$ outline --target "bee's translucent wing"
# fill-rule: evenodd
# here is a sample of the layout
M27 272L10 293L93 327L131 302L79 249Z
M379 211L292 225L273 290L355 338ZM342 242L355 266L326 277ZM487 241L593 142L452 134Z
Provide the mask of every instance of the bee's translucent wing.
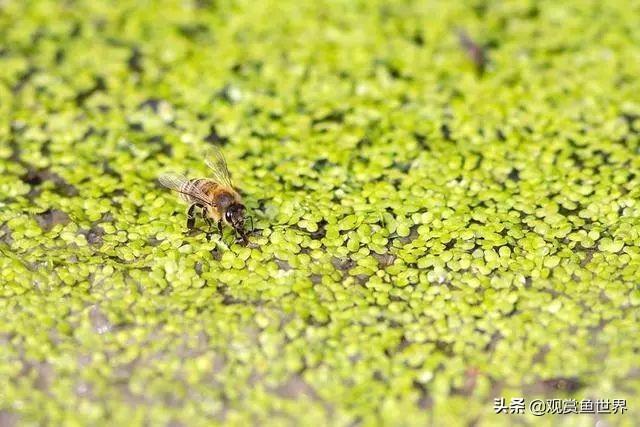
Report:
M212 172L212 179L220 184L230 187L233 187L233 185L225 158L220 149L216 147L212 147L206 152L205 162Z
M162 185L183 195L185 199L190 198L198 202L203 205L210 205L207 195L200 190L197 186L193 185L191 181L183 175L176 173L170 172L161 174L158 179Z
M164 173L160 175L158 179L161 184L166 187L175 191L179 191L189 183L189 179L188 179L183 175L171 172L167 173Z

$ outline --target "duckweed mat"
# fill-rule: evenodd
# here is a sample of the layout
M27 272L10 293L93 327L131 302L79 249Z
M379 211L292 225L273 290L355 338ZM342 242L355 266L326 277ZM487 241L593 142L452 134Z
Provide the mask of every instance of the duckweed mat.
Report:
M634 1L313 1L2 1L0 10L0 425L101 425L472 425L636 425L640 420L639 306L640 228L640 5ZM200 231L185 233L185 204L156 181L160 173L173 170L195 178L208 174L201 152L211 145L221 146L256 227L249 246L235 245L230 229L209 239ZM570 415L494 414L494 399L627 399L626 414Z

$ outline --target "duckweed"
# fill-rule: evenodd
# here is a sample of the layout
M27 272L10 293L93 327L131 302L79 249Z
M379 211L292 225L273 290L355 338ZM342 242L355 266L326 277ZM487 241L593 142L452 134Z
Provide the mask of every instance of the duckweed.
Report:
M634 425L638 424L640 304L640 81L638 5L627 1L428 2L412 1L224 2L180 0L100 2L0 1L0 425L510 425L519 420L525 425ZM236 244L229 229L221 236L185 230L185 206L155 181L160 172L172 170L195 177L208 174L201 155L210 144L222 146L254 224L250 246ZM494 397L627 399L629 410L625 415L495 415ZM485 50L486 63L478 65L458 41L460 28Z

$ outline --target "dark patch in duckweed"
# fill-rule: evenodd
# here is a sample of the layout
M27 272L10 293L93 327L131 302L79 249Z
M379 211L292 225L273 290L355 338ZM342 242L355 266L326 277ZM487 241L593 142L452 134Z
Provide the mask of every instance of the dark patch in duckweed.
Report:
M160 239L156 237L158 236L152 236L147 239L147 244L153 247L155 247L159 245L163 240L164 239Z
M472 39L465 30L458 30L458 38L461 46L470 60L473 64L478 75L482 76L486 69L488 59L485 47L482 46Z
M11 411L3 409L0 409L0 426L5 427L17 427L20 423L20 417L15 413Z
M65 225L71 221L67 213L57 209L48 209L41 213L35 215L37 221L39 225L43 230L47 231L51 230L55 226L60 224Z
M109 162L105 160L103 160L101 164L101 167L103 174L119 179L121 178L121 174L112 168Z
M133 132L144 132L144 125L141 123L137 122L133 122L128 124L128 129Z
M38 71L38 68L29 65L28 69L18 76L17 81L12 88L12 92L17 93L21 91Z
M275 394L286 399L298 399L302 397L317 399L319 398L314 389L299 375L294 375L285 382L277 386L274 390Z
M127 61L127 65L130 71L134 73L140 74L144 72L144 69L142 65L143 57L142 53L138 47L132 47L130 55Z
M13 240L11 230L8 225L5 223L0 226L0 241L10 246L13 244Z
M325 219L321 219L317 224L318 229L310 234L311 239L318 240L319 240L323 239L326 235L326 227L328 223Z
M312 168L314 171L319 172L323 171L330 163L328 159L324 158L317 160L313 163Z
M556 378L552 378L541 380L530 386L533 392L544 394L550 396L555 396L562 392L571 395L579 391L584 385L578 378L572 377L558 377Z
M159 111L159 106L162 101L161 99L155 98L149 98L142 102L138 105L138 109L150 108L156 115Z
M347 271L354 267L355 263L352 259L348 259L333 257L331 261L332 265L337 269L343 271Z
M87 241L90 245L94 245L98 246L102 245L103 241L103 237L105 233L103 228L99 226L95 226L90 229L86 231L81 232L85 237Z
M60 195L70 197L77 196L79 193L75 186L71 185L58 174L47 169L39 170L29 166L26 174L21 176L20 179L25 183L33 187L32 190L33 191L32 196L35 196L38 192L38 188L43 182L48 181L52 182L55 186L54 191L58 192Z
M278 259L276 257L275 262L280 270L287 271L291 270L292 268L290 264L287 261Z
M209 27L203 24L197 23L194 24L178 25L177 29L180 34L186 38L192 41L202 42L202 41L206 40L209 34Z
M514 168L512 168L507 177L510 180L516 182L520 181L520 172L518 169Z
M393 264L396 258L397 257L393 254L389 253L381 254L373 253L372 256L378 261L379 267L383 269Z
M322 281L322 275L318 274L311 274L309 278L314 285L320 284Z
M216 145L224 146L225 145L229 142L229 138L226 137L219 134L215 125L211 123L209 130L209 134L203 139L207 142Z
M113 326L107 317L103 312L98 305L95 305L90 308L89 313L89 318L94 329L96 333L101 334L107 333L112 330Z
M345 112L340 110L335 110L321 117L314 118L312 121L312 125L316 125L324 123L342 123L345 117Z
M451 142L455 141L452 138L451 134L451 130L448 124L445 123L440 126L440 131L445 141Z
M98 92L106 90L106 84L104 78L101 76L96 76L94 80L93 86L85 90L78 93L75 98L75 101L78 106L82 106L88 98Z

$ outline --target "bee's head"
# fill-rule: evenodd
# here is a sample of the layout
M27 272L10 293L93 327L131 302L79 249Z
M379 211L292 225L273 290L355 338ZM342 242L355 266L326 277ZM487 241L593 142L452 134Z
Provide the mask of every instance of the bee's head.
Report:
M224 215L224 220L236 230L242 233L244 228L245 218L245 208L242 204L236 203L228 207Z

